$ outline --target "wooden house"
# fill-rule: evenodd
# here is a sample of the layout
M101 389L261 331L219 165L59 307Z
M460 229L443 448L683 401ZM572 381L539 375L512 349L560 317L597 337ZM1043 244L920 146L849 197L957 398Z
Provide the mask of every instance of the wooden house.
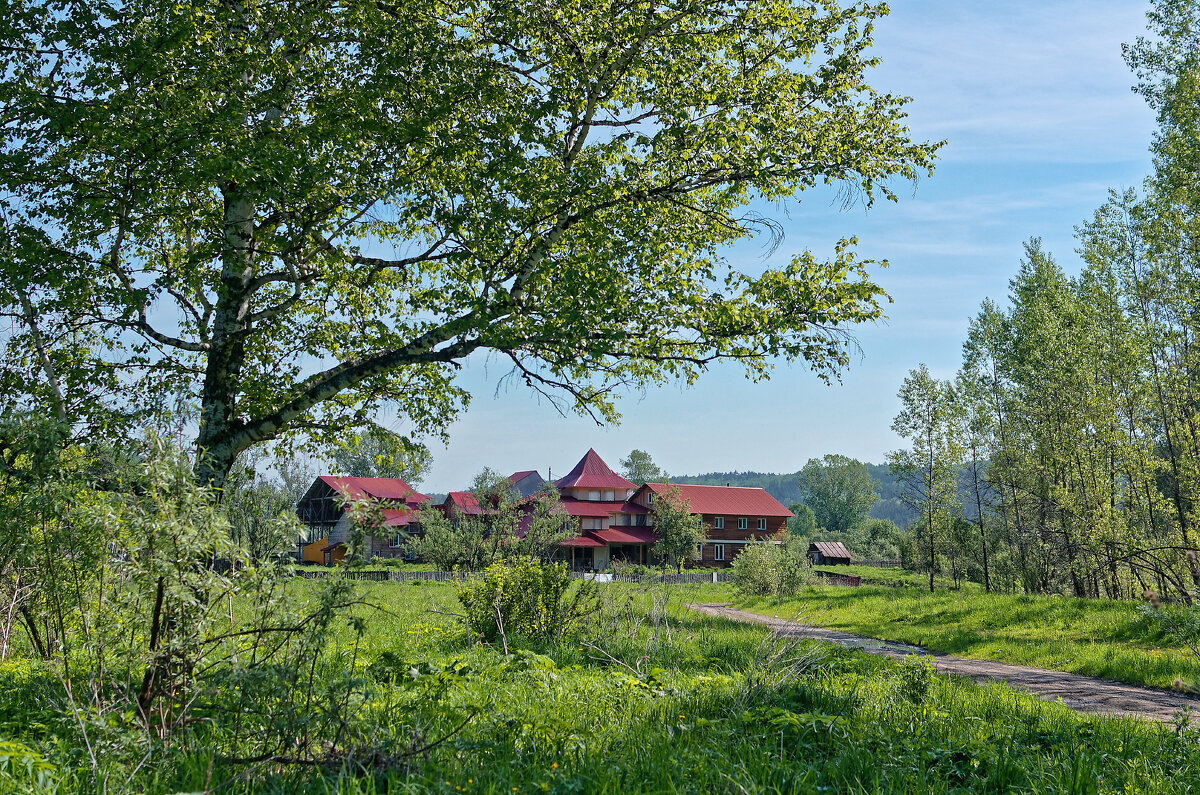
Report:
M419 493L400 478L370 478L319 476L296 506L299 519L306 529L306 537L301 541L300 561L319 562L329 565L344 559L352 519L343 504L348 500L365 499L381 505L382 525L367 536L363 554L367 557L402 557L407 536L417 531L416 512L430 500L428 496Z
M787 520L794 514L762 488L656 483L647 483L636 492L631 501L652 511L655 499L661 499L673 490L677 490L680 498L688 504L690 511L698 516L704 530L704 540L699 546L693 565L709 567L727 567L746 544L758 541L782 542L786 534Z
M605 569L614 561L649 563L649 548L658 538L647 525L645 508L629 501L638 486L615 473L592 448L585 455L568 474L555 481L563 508L580 534L569 538L560 544L564 551L564 556L574 568L591 569Z

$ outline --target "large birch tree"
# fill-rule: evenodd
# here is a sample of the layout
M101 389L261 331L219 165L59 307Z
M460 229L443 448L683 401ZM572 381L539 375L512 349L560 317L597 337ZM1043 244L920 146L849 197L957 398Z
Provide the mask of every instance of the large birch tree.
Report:
M0 9L0 212L0 311L12 321L5 361L9 384L68 422L111 426L182 393L198 407L198 477L219 486L239 454L258 443L302 432L314 440L364 425L387 407L417 433L437 432L468 402L454 372L474 352L504 361L514 378L571 410L614 421L618 390L677 379L691 383L715 360L737 360L752 378L766 377L777 360L801 360L828 379L848 363L850 325L879 317L881 292L847 240L824 258L801 248L781 267L748 274L722 259L722 246L761 233L778 244L779 227L757 209L819 184L837 185L851 201L894 197L891 184L929 171L937 145L912 141L903 119L906 101L870 87L872 26L887 6L831 0L587 0L582 3L331 0L267 2L263 0L24 0Z

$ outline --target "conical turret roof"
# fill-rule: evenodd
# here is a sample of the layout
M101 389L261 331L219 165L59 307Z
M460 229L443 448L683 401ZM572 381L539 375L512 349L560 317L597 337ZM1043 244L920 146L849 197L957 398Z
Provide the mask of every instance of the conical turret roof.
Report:
M567 475L557 480L555 484L558 488L620 489L635 489L637 485L615 473L592 448L587 453Z

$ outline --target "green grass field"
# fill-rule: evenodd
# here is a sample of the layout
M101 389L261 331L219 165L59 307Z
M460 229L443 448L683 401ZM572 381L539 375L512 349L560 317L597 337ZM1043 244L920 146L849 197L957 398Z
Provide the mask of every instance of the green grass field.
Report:
M893 587L928 589L929 582L927 574L907 570L900 568L885 568L861 565L840 565L836 566L815 566L814 570L838 574L860 576L864 585L883 585ZM952 580L937 574L934 586L944 588L952 588ZM960 582L960 588L967 591L981 590L980 586L972 582Z
M617 601L632 597L641 622L623 624L603 642L612 659L599 659L576 643L547 647L515 641L511 656L484 644L469 647L459 619L429 611L455 609L455 586L436 583L362 585L361 592L377 608L358 608L364 632L357 637L349 622L340 625L334 664L360 676L365 689L356 711L381 749L398 753L417 742L431 747L400 762L368 770L334 766L323 769L221 763L215 750L229 739L219 717L150 765L113 772L106 782L89 777L77 731L53 709L57 684L28 660L0 667L0 791L34 791L39 769L46 790L105 792L511 793L516 792L594 793L989 792L1187 792L1200 777L1200 734L1136 721L1086 717L997 685L982 687L861 653L829 649L796 679L753 689L764 670L754 660L767 633L762 628L699 615L683 608L684 601L727 601L730 592L722 586L672 587L667 608L651 621L652 593L632 586L607 586ZM434 674L412 682L388 674L424 663ZM811 598L835 599L837 594L821 592Z
M805 622L966 657L996 660L1113 679L1134 684L1169 688L1178 677L1189 683L1200 682L1200 659L1186 650L1172 645L1159 628L1140 615L1134 602L986 594L976 589L960 591L939 590L933 594L919 589L867 586L856 588L817 586L786 600L753 598L737 605L753 612L790 618L798 615Z

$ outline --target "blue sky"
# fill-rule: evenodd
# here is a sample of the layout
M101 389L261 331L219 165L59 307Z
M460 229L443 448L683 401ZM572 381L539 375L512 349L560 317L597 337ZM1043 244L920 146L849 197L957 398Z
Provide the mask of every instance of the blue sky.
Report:
M834 451L878 463L902 442L888 429L897 410L896 393L907 371L922 361L943 378L954 374L968 320L984 298L1003 299L1022 254L1022 242L1036 235L1070 272L1081 267L1072 230L1105 201L1108 189L1138 186L1151 167L1147 149L1154 126L1152 114L1130 89L1133 78L1121 58L1121 45L1144 32L1147 3L1109 0L978 3L898 0L876 30L876 53L884 59L871 82L880 90L911 96L910 123L917 138L948 141L934 176L903 192L901 202L841 210L831 194L813 191L786 205L765 208L784 225L786 237L772 258L760 243L738 246L728 257L746 270L759 270L804 248L828 256L839 237L858 236L860 254L891 261L876 279L894 299L885 322L856 329L862 352L838 385L826 386L801 365L779 364L770 383L750 383L736 367L715 367L691 389L670 387L624 397L619 426L599 427L588 419L562 416L521 387L496 390L507 369L500 360L470 359L459 382L475 395L470 408L451 428L448 448L433 440L434 465L422 488L433 492L464 488L484 465L505 473L526 468L562 475L592 446L613 466L632 448L646 449L666 471L676 474L745 470L791 472L812 458Z

